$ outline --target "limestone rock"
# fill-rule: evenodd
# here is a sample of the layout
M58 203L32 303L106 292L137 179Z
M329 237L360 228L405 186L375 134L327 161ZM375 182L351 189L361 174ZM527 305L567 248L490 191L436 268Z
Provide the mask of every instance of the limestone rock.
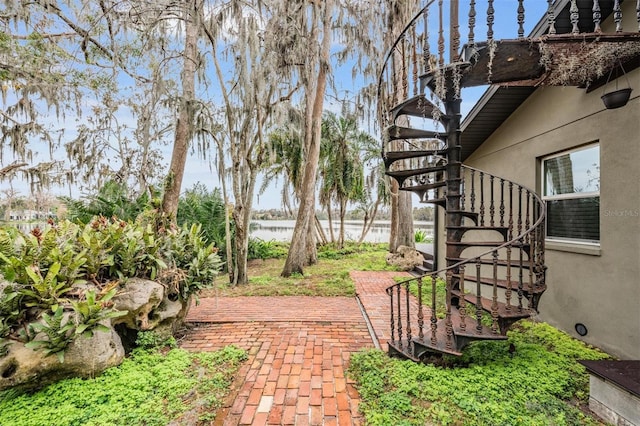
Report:
M35 350L28 348L21 342L11 342L8 353L0 359L0 391L13 387L29 390L36 389L65 378L76 377L88 378L97 376L106 369L120 364L124 358L125 353L119 336L112 328L108 332L100 331L94 331L91 337L78 336L69 346L64 355L64 363L61 363L56 355L45 356L41 350Z
M165 298L165 287L157 282L138 278L131 278L127 282L122 290L113 297L114 309L122 311L128 311L128 315L113 319L113 325L124 323L128 329L145 331L153 329L160 322L156 311Z
M409 271L413 269L417 266L423 264L424 258L422 254L413 248L405 246L399 246L396 253L387 253L386 260L387 264L395 266L404 271Z

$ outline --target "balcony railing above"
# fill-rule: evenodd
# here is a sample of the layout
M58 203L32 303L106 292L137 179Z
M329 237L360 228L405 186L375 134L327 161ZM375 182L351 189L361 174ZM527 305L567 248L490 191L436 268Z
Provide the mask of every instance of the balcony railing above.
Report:
M402 102L423 95L425 87L429 86L437 98L434 104L448 96L459 97L461 88L480 85L495 84L528 86L559 85L587 87L607 75L611 69L622 64L628 71L628 62L640 57L640 0L627 0L623 11L621 0L515 0L511 2L488 0L429 0L423 8L404 29L387 55L379 78L379 92L383 117L394 119L392 108Z

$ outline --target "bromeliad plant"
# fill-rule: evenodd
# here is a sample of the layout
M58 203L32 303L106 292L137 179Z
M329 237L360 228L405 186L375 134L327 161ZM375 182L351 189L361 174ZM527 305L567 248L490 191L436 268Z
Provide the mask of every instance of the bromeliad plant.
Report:
M93 331L102 329L104 321L125 314L113 310L110 301L128 278L134 277L159 280L169 287L176 300L188 301L199 290L213 285L213 280L222 266L215 247L204 242L199 226L179 228L172 226L156 230L152 222L144 218L138 222L126 222L115 218L109 219L99 216L86 225L80 225L65 221L58 223L49 222L43 229L37 228L26 235L11 227L0 228L0 280L0 341L0 357L5 355L11 339L29 342L30 346L61 357L69 343L79 335L91 335Z

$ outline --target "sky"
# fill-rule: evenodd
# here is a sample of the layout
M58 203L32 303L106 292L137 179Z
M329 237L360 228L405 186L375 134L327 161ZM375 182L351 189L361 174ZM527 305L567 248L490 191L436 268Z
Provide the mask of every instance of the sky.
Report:
M183 184L183 191L192 187L195 183L200 182L210 188L220 187L220 183L215 170L211 171L208 162L199 158L195 155L190 155L187 164ZM347 65L343 67L335 69L334 78L339 97L353 96L362 86L364 82L360 79L355 81L351 78L351 71ZM499 24L506 21L500 18L506 16L515 17L515 9L517 2L513 0L495 0L494 5L496 12L496 38L505 37L504 29ZM263 195L257 194L254 203L254 209L277 209L281 207L280 196L280 188L272 184ZM525 4L527 16L525 24L526 34L530 32L533 27L543 15L547 7L547 2L543 0L526 0ZM462 98L463 98L462 109L463 116L470 110L485 90L486 86L467 89L463 89ZM486 24L483 20L484 14L482 7L482 1L477 1L477 17L476 40L482 40L486 38L482 35L486 30ZM462 1L460 14L462 38L466 39L467 26L465 22L468 12L465 8L466 1ZM328 97L325 103L326 109L336 112L340 112L340 105L334 98ZM24 183L14 182L14 188L27 195L29 187ZM171 154L171 146L163 148L164 163L168 166ZM369 127L366 121L362 123L363 130L370 132L376 138L380 137L377 130ZM52 188L52 193L56 195L69 195L69 188ZM76 187L71 194L77 198L83 194ZM0 185L0 190L5 189L9 185L3 181ZM46 157L49 153L45 151L38 154L40 158ZM512 31L515 26L512 21L508 23ZM256 188L260 187L259 181Z

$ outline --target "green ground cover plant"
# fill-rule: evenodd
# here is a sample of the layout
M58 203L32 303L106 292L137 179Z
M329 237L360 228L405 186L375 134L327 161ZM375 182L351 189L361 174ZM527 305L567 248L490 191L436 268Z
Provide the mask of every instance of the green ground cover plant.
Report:
M442 358L442 365L422 364L390 358L382 351L370 350L352 355L349 373L356 382L362 401L360 406L368 425L423 425L427 424L472 426L489 425L556 426L600 425L598 421L581 410L588 402L588 375L577 359L606 359L608 355L583 343L544 323L521 321L508 333L508 340L499 342L477 342L469 346L461 358Z
M220 408L229 391L240 364L246 359L246 352L232 345L215 352L192 353L179 349L162 350L137 348L120 366L107 370L99 377L87 380L79 379L68 379L49 386L33 394L21 394L11 391L0 392L0 426L38 426L54 424L61 426L133 426L137 425L154 426L166 425L173 421L182 424L187 421L208 421L214 419L216 409ZM146 343L155 340L151 337L145 337Z

